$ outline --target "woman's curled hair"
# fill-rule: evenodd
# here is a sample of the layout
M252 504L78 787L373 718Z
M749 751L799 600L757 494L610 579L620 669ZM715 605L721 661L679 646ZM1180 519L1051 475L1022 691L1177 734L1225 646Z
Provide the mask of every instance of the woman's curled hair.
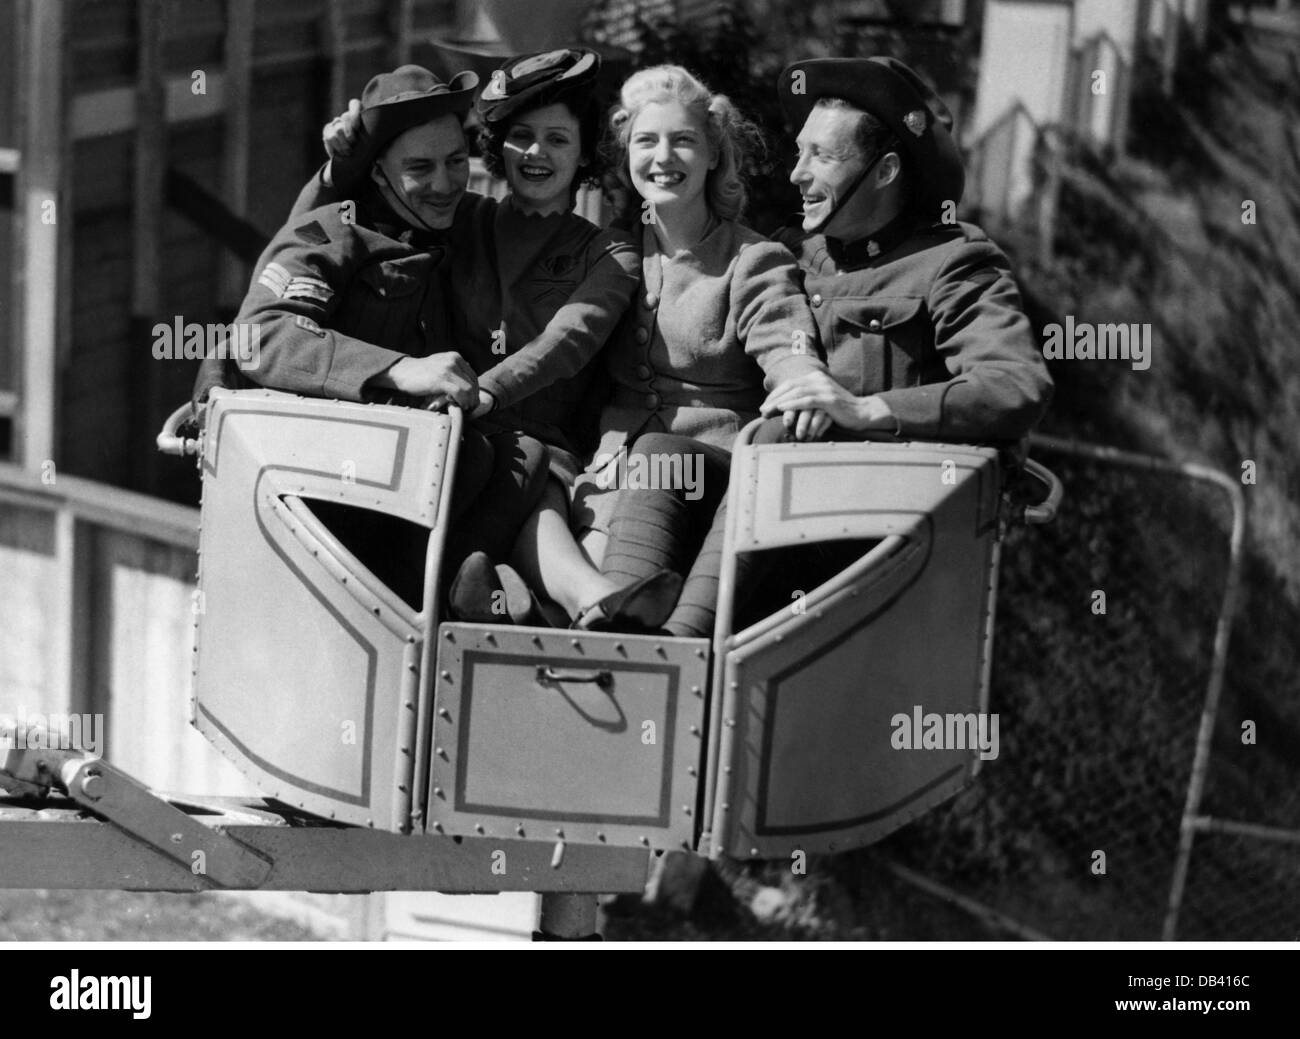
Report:
M760 159L765 149L762 133L755 124L745 117L726 95L712 92L700 79L681 66L661 65L639 70L626 80L620 92L620 103L611 115L610 124L614 134L614 169L626 188L632 191L627 158L631 127L640 111L650 103L676 101L697 117L706 128L707 141L718 159L717 166L709 172L706 191L709 209L721 219L733 220L740 217L745 208L747 193L743 172L747 165Z
M564 104L578 121L580 142L583 159L569 192L575 196L581 184L599 185L606 170L606 151L602 139L604 135L601 107L594 93L587 90L571 90L544 94L526 108L513 114L509 119L496 123L483 123L478 134L478 144L486 170L493 177L504 180L506 175L503 150L510 129L519 119L533 111L554 104Z

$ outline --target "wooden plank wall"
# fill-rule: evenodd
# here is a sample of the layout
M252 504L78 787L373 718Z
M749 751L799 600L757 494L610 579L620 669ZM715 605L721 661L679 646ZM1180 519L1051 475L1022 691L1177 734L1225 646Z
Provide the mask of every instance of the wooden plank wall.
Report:
M139 162L163 162L227 201L269 239L283 221L298 191L322 160L318 129L335 110L336 99L358 96L369 77L403 59L431 61L430 36L447 32L455 19L455 0L160 0L159 71L167 98L166 134L160 147L138 138L135 127L143 112L136 95L142 33L151 0L74 0L70 9L67 56L75 139L71 145L73 274L70 296L70 340L61 354L60 467L71 473L183 501L197 502L198 486L190 465L152 455L152 436L170 411L188 397L197 364L189 361L155 361L151 355L153 322L181 318L201 324L228 320L252 272L186 219L162 204L159 255L144 263L134 247L140 225L133 199ZM236 52L229 21L247 1L252 21L246 80L231 79L229 97L247 102L241 119L227 119L227 48ZM157 270L157 291L140 293L131 272ZM207 97L195 97L190 86L195 71L205 73ZM131 301L151 298L150 313L132 314ZM246 134L246 156L237 150ZM244 183L230 182L246 171Z
M157 22L147 20L153 0L71 0L67 24L72 276L67 306L68 340L60 346L60 467L55 488L0 465L0 713L73 710L106 715L106 756L142 781L167 791L237 795L254 793L241 776L188 723L194 544L187 536L137 529L122 519L101 523L119 492L76 480L77 476L197 504L198 484L192 462L155 456L151 439L167 413L189 395L195 363L151 359L153 321L227 321L252 271L172 209L137 213L160 180L143 162L173 167L227 203L269 237L282 223L301 185L320 163L319 126L378 71L406 61L436 65L433 36L446 36L457 21L457 0L161 0ZM310 918L327 933L348 938L526 937L535 919L536 898L414 895L318 896L278 893L260 899L271 911ZM156 78L140 83L142 24L157 26ZM162 141L141 141L137 128L161 96ZM176 507L126 496L126 512ZM195 96L190 88L195 70L205 72L207 95ZM67 502L83 492L96 504L89 514ZM157 219L156 229L142 235L140 216ZM158 256L137 255L152 240Z
M48 485L31 475L0 465L0 714L18 718L50 713L102 715L98 752L144 783L161 790L234 796L254 795L254 787L189 725L190 671L198 512L63 475Z

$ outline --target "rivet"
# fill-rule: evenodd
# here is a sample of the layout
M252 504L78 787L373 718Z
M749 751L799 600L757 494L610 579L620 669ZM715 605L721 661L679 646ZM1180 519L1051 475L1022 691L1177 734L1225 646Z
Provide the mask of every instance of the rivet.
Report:
M435 831L439 833L443 833L443 827L441 823L436 821L431 824L431 828Z
M444 796L443 789L440 787L434 786L433 793L435 797L441 798Z
M602 842L606 841L606 835L602 832L598 831L596 834L597 840Z
M454 632L450 630L446 630L444 633L444 638L448 641L454 641Z
M688 774L694 777L697 773L695 766L688 766Z
M730 806L729 802L723 802L721 807L724 812L730 809Z
M750 853L751 857L757 858L759 855L759 850L756 848L751 848Z
M649 846L649 839L642 835L639 839L639 843L645 846Z
M693 685L691 688L692 693L697 696L702 696L702 690L699 685Z
M445 760L447 760L447 756L443 747L437 747L436 752L437 756L441 757Z
M440 674L444 681L451 681L452 676L449 670L443 670Z
M485 833L485 830L482 824L475 824L475 832L481 835Z
M690 733L693 735L698 736L700 735L700 731L698 727L692 724L689 728Z
M180 844L183 839L183 835L180 833L172 833L170 837L171 842L175 844Z
M617 642L614 647L616 652L622 653L626 652L624 644L620 642Z
M414 703L409 700L403 702L403 707L409 710L414 710Z
M543 644L540 636L534 635L531 640L534 645L539 648L542 648Z
M726 727L733 728L735 727L735 721L732 717L725 720Z
M724 768L724 773L730 775L732 772L732 766L726 765Z
M397 790L404 793L408 790L405 784L398 784Z
M694 651L697 658L704 659L706 655L706 651L702 648L698 648Z
M439 708L439 716L447 720L450 720L451 716L449 711L445 707Z
M484 637L487 642L492 645L496 645L496 640L494 635L490 632L485 632Z
M555 833L556 837L563 839L564 837L564 832L562 828L556 828Z
M525 832L523 825L517 825L515 829L516 835L520 837L525 837Z
M693 813L692 812L691 807L687 805L683 805L682 807L683 813L689 816Z

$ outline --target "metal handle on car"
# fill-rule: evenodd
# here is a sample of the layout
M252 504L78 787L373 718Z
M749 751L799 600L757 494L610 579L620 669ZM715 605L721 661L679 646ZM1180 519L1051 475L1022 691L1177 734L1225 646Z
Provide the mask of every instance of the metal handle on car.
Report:
M1048 487L1048 494L1041 502L1024 507L1024 522L1031 524L1046 524L1054 519L1063 496L1063 486L1059 478L1042 464L1027 458L1022 467Z
M198 439L180 436L178 432L181 426L192 419L194 414L192 404L188 402L179 407L167 417L156 439L157 449L163 453L182 457L197 455L200 449Z
M537 679L554 682L593 683L603 689L607 689L613 684L613 677L611 671L603 670L593 672L587 671L558 670L546 665L537 665Z

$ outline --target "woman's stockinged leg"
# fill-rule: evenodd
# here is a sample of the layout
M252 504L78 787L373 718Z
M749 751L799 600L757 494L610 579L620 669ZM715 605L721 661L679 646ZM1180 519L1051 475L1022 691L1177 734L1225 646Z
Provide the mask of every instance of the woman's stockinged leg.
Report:
M634 484L619 491L610 526L610 536L601 569L606 575L625 581L642 579L664 568L686 575L702 538L702 527L725 496L730 464L730 453L679 435L654 433L639 437L628 456L628 472L656 473L653 487L638 487Z
M712 637L716 617L728 510L725 495L715 511L710 528L687 577L677 605L664 628L674 635L690 637ZM737 556L733 595L742 603L755 589L771 566L771 553L742 553ZM753 438L755 444L778 443L789 440L781 420L779 416L764 423Z
M576 616L581 610L619 588L619 583L603 575L592 563L570 531L568 501L564 488L553 478L548 483L538 507L523 525L512 556L512 563L530 586L561 606L571 618Z

